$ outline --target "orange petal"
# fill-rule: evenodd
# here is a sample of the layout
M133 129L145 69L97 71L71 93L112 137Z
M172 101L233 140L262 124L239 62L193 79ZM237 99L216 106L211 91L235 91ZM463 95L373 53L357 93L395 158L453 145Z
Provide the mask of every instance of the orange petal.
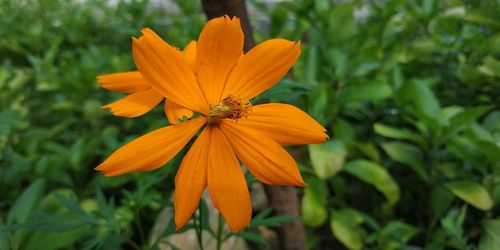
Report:
M275 103L267 104L257 105L252 108L252 111L248 117L237 121L238 125L254 128L266 136L282 145L290 145L309 144L322 143L329 138L325 132L327 130L307 114L301 110L291 105Z
M285 149L277 143L255 130L226 120L221 120L220 127L230 142L233 149L241 160L252 174L261 181L267 184L274 185L287 185L306 186L302 178L295 161Z
M155 169L160 167L173 158L185 145L193 136L205 122L205 118L200 118L180 124L167 126L156 130L131 141L117 150L95 169L102 172L107 176L114 176L136 171L146 171Z
M129 95L119 100L106 105L102 108L109 108L114 116L132 117L136 117L144 114L149 111L157 105L164 97L158 93L154 90L150 88L150 89L137 92Z
M190 118L193 116L193 111L185 108L171 101L166 100L165 103L165 108L164 110L168 120L171 124L177 124L179 119L183 119L183 117Z
M150 29L142 29L144 35L139 39L133 38L133 52L135 62L140 72L153 88L167 98L184 107L205 114L208 112L208 105L200 88L193 72L180 51L165 42Z
M296 61L300 55L300 42L293 42L283 39L271 39L260 44L252 49L242 57L231 73L227 81L223 94L223 98L229 95L237 96L246 99L250 99L254 97L272 86L282 79Z
M228 75L240 58L243 51L243 43L244 39L240 24L239 18L235 17L231 19L227 16L212 19L206 24L199 37L197 48L196 65L197 63L197 74L200 85L207 99L208 103L214 106L220 102L223 89Z
M184 57L186 61L195 73L196 73L196 54L197 42L195 41L191 41L185 48L183 52Z
M110 74L102 75L98 76L97 80L101 87L113 91L127 93L132 93L144 90L151 88L147 82L138 71L133 71L129 72L126 72Z
M246 184L246 180L230 144L222 131L217 127L208 126L206 129L212 130L212 138L210 146L208 173L208 188L215 207L220 211L229 227L234 232L244 229L250 224L252 210L249 192Z
M207 184L207 172L209 157L208 159L211 137L211 129L204 129L185 156L177 173L175 179L174 205L175 207L175 217L176 229L178 230L184 226L191 217L198 205L203 192Z

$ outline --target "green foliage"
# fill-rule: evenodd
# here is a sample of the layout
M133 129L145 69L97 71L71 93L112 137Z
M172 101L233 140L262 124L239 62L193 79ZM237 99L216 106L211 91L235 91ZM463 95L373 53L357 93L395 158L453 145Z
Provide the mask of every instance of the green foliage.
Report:
M0 249L103 249L136 248L148 245L153 235L152 225L171 194L173 179L179 160L175 160L160 173L137 174L110 179L104 178L94 170L98 163L122 144L137 136L167 123L160 109L154 111L152 117L144 117L144 123L113 117L109 111L100 110L101 106L120 96L99 89L95 79L98 74L133 70L130 37L139 35L140 28L151 27L178 47L196 38L205 21L204 16L192 14L201 12L199 1L178 1L180 11L175 12L165 8L154 8L148 0L111 2L102 0L82 1L65 1L59 0L37 1L32 0L22 1L6 0L1 3L0 13L2 26L0 30L0 189Z
M311 249L500 249L500 87L500 5L499 1L437 0L338 1L318 0L283 1L270 6L256 0L249 3L263 14L263 20L251 15L257 41L279 37L302 41L302 55L287 78L254 100L292 103L304 109L327 128L331 140L323 145L296 146L297 152L308 150L299 165L308 185L301 196L302 219L307 227ZM165 237L176 233L173 220L169 219L164 230L154 231L161 209L172 209L171 197L176 170L185 151L159 171L106 178L95 172L94 167L119 146L146 132L167 124L160 106L139 120L116 118L99 107L121 96L98 88L95 78L98 74L134 70L130 37L140 35L140 28L151 27L175 46L181 47L196 38L205 21L199 0L173 1L171 6L158 8L153 1L65 1L61 0L25 1L3 0L0 11L0 161L0 249L157 249L160 241L176 249ZM223 241L235 235L266 249L270 247L257 229L261 227L275 227L299 218L273 215L270 209L257 211L248 230L234 234L210 226L207 206L203 201L192 222L182 230L205 231Z
M292 71L292 79L307 86L302 99L291 100L306 110L329 130L332 139L325 145L309 145L309 162L305 161L308 186L304 191L302 210L304 222L309 226L310 246L315 249L493 249L500 248L495 232L498 211L500 182L500 141L499 137L500 71L499 27L500 6L498 1L414 1L410 0L368 1L321 1L306 0L280 3L269 12L272 16L270 34L303 41L303 55ZM329 212L330 228L326 228L324 210ZM318 182L326 188L317 190Z

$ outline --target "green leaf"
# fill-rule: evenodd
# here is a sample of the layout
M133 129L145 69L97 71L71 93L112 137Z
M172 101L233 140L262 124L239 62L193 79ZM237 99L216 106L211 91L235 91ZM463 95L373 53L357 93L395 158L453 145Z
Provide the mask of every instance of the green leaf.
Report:
M308 113L316 119L319 123L323 124L327 124L330 120L334 113L334 109L332 109L332 99L334 94L332 89L329 85L325 84L318 84L312 89L308 93L308 98L311 102L308 108Z
M348 208L344 208L339 210L333 210L331 213L331 218L330 223L331 229L335 237L345 246L349 249L362 249L363 245L363 239L366 233L364 231L359 225L363 222L363 218L360 213L353 209Z
M327 210L325 205L322 201L319 194L317 193L315 189L310 187L305 187L305 193L302 199L301 204L301 212L304 224L311 227L317 227L321 225L326 221L327 217Z
M462 18L467 21L475 23L484 24L489 25L500 26L500 21L498 21L498 12L496 8L479 8L481 9L469 10L468 10L466 14Z
M467 180L461 180L457 181L454 181L446 183L445 186L455 195L466 202L479 209L484 210L489 210L493 206L493 202L491 197L487 190L481 185L471 181Z
M477 147L491 162L493 164L500 162L500 146L489 141L475 141L475 143Z
M377 240L378 240L380 248L389 250L400 249L404 248L406 242L407 242L416 235L419 231L419 229L411 225L405 223L401 221L392 221L385 226L378 234Z
M447 148L456 156L461 159L469 163L477 169L483 173L486 173L487 171L485 163L486 163L486 159L480 151L477 146L477 144L470 140L466 137L460 136L456 136L447 144Z
M334 175L341 170L344 163L347 152L343 143L335 141L329 141L322 144L315 144L309 145L309 151L311 163L314 171L318 177L322 179L326 179Z
M372 185L384 194L384 195L392 206L399 200L400 192L399 188L397 184L385 168L373 162L365 160L354 160L356 161L351 161L345 164L344 170L364 181Z
M305 73L305 80L307 84L313 85L317 84L317 79L318 65L318 52L319 48L317 46L311 45L312 46L308 46L307 55L307 61Z
M454 199L454 195L447 190L442 186L440 185L435 187L431 190L430 195L429 197L433 220L433 224L435 223L437 219L441 218L444 213L448 210Z
M359 142L361 143L357 143L356 146L360 151L372 160L376 162L377 162L380 160L380 156L378 151L377 148L374 143L369 143L371 142L365 143Z
M261 245L267 246L268 244L267 242L261 235L251 231L246 230L248 231L242 231L235 234L235 236L240 237L244 239L252 242L257 243Z
M419 148L413 145L408 143L398 142L388 142L381 145L384 150L389 156L393 160L407 165L411 167L423 180L428 181L429 178L425 170L423 159L423 154Z
M440 109L440 105L438 100L432 91L430 86L437 80L434 78L425 78L423 79L414 79L405 83L401 90L402 97L407 100L410 100L414 105L416 110L420 113L428 117L433 118L437 118L438 113Z
M30 236L29 240L26 245L25 249L28 250L39 250L37 249L52 250L66 248L70 248L77 240L87 234L91 227L80 227L80 228L63 232L37 232Z
M467 214L467 206L465 205L460 209L456 208L452 208L445 217L440 220L442 228L445 230L446 234L450 236L445 244L457 249L468 249L466 241L468 239L464 236L463 223Z
M27 188L24 191L11 208L7 217L7 224L10 225L14 223L26 222L30 214L38 201L39 198L42 194L45 188L45 180L39 179L34 182Z
M356 24L353 13L354 13L352 4L338 4L333 7L335 8L330 8L328 23L328 32L329 34L328 38L331 43L337 43L345 40L349 38L355 34L356 30Z
M343 142L349 145L356 142L356 131L352 124L351 124L345 120L340 118L336 118L334 123L333 126L333 130L334 138Z
M483 236L481 240L479 249L482 250L491 250L500 249L500 218L496 218L498 219L489 219L484 221L483 224L484 231L486 232Z
M280 226L284 223L296 220L299 218L296 216L285 216L287 215L279 216L268 216L272 213L272 208L267 208L262 211L256 216L252 219L250 226L250 228L255 228L259 226L275 227L279 227Z
M11 249L9 239L9 232L5 227L4 222L0 217L0 249L4 250Z
M493 76L500 77L500 61L489 55L483 59L483 65L479 66L478 70L483 73L489 76Z
M390 97L392 94L392 90L389 85L385 83L373 82L374 83L354 84L348 85L337 92L338 98L338 102L344 104L353 102L368 101L376 101L383 100Z
M380 135L388 138L409 140L420 144L421 145L425 145L426 143L423 137L410 130L406 129L393 127L379 123L375 123L373 127L375 132Z
M469 108L462 111L450 118L449 122L449 126L446 128L449 134L450 133L455 133L469 125L470 125L490 110L491 110L492 106L478 106L480 107Z

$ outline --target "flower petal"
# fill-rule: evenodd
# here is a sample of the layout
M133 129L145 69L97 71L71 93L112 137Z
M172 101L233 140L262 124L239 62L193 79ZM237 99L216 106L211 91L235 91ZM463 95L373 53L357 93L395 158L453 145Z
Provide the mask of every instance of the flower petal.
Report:
M300 55L300 42L293 42L283 39L271 39L260 44L252 49L242 57L231 73L227 81L223 94L223 98L229 95L237 96L246 99L250 99L254 97L277 83L280 79L284 77Z
M302 178L295 161L285 149L277 143L252 128L245 127L227 120L221 120L220 127L230 142L233 149L241 160L252 174L261 181L267 184L274 185L287 185L306 186Z
M180 105L189 109L205 114L208 112L208 106L194 74L191 68L186 61L180 51L165 42L150 29L142 29L143 35L140 39L133 38L133 52L136 65L141 73L148 81L151 87L163 95L169 100L171 100Z
M102 172L107 176L114 176L136 171L146 171L155 169L160 167L173 158L186 144L206 121L203 117L180 124L167 126L156 130L131 141L117 150L95 169Z
M197 55L196 59L197 69L197 74L200 86L204 93L208 103L214 106L220 102L222 93L227 77L240 58L243 52L243 45L244 39L240 24L239 18L235 17L231 19L227 16L211 19L205 26L200 34L197 47Z
M183 159L175 178L175 187L174 198L175 216L176 230L178 230L186 224L196 209L198 205L203 192L207 184L207 172L209 157L208 159L209 153L211 137L211 129L204 129Z
M185 108L171 101L166 100L165 103L165 108L164 110L168 120L171 124L176 124L178 123L178 119L183 119L183 117L190 118L193 116L193 111Z
M185 48L183 52L184 57L186 61L195 73L196 73L196 54L197 42L195 41L191 41Z
M266 136L282 145L288 145L311 144L322 143L329 138L325 131L327 130L306 113L299 109L291 105L275 103L267 104L257 105L252 108L252 111L248 117L237 121L238 125L254 128Z
M132 93L144 90L151 88L147 82L138 71L132 71L128 72L124 72L111 74L100 75L96 78L101 87L113 91L127 93Z
M244 229L250 224L251 216L251 204L249 192L246 184L246 180L231 146L224 134L218 127L208 126L206 129L212 130L212 138L210 146L208 173L208 188L215 207L220 211L229 227L234 232Z
M144 114L152 109L161 102L164 97L151 88L131 94L123 98L107 105L103 106L103 108L109 108L114 116L132 117L136 117Z

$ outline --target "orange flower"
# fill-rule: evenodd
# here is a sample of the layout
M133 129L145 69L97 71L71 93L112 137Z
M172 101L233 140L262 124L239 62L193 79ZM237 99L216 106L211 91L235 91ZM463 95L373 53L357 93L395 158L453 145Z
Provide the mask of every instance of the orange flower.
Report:
M249 100L278 82L288 71L300 55L300 44L282 39L272 39L262 43L243 55L243 35L238 18L223 17L210 20L201 32L196 48L195 61L191 62L179 51L166 43L150 29L142 30L143 36L133 40L133 56L140 73L151 88L150 95L155 91L168 100L191 111L199 113L201 117L155 130L130 142L116 151L95 169L110 177L135 171L149 171L160 167L173 158L203 126L202 131L184 158L175 179L174 203L175 207L175 222L178 229L184 226L197 208L203 191L207 186L214 205L221 213L232 231L236 232L248 226L251 219L251 201L243 172L238 161L238 157L253 175L265 184L305 186L295 161L281 145L321 143L328 138L323 127L301 110L286 104L265 104L252 106ZM108 86L118 81L127 82L127 77L109 81ZM125 104L123 109L135 109L133 105Z
M133 71L129 72L125 72L103 75L98 76L97 80L101 87L116 92L129 93L126 97L112 103L103 106L103 108L109 108L114 116L133 117L141 116L149 111L161 102L165 98L161 94L153 90L147 80L143 77L139 71ZM171 101L165 101L164 111L168 119L171 124L176 124L178 120L184 117L189 118L193 116L193 112L191 110L183 108ZM186 62L191 66L194 72L195 66L196 41L192 41L184 50L183 55Z

